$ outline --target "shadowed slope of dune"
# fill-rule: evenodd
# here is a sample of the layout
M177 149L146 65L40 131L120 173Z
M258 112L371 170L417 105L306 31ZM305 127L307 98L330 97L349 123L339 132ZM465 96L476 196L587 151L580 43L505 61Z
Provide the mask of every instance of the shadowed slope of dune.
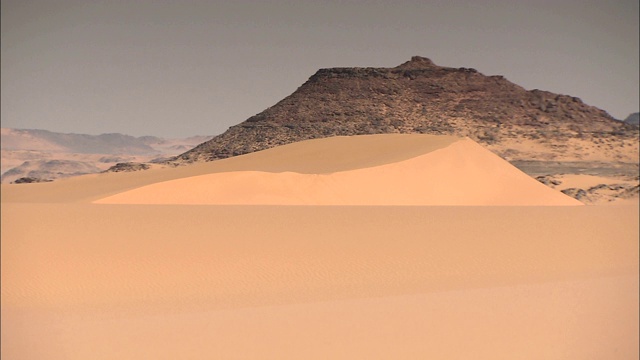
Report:
M141 172L90 175L44 184L33 184L17 186L2 184L3 202L55 202L87 202L139 187L159 182L207 174L236 171L291 172L306 174L322 174L382 165L405 160L442 148L459 140L457 137L424 135L398 135L379 135L348 137L337 137L305 141L282 146L250 154L212 162L174 168L153 169Z
M472 205L480 206L499 205L582 205L580 202L545 186L469 139L461 139L446 146L407 160L367 168L359 164L355 169L326 174L303 174L295 172L273 173L261 171L235 171L203 175L156 183L97 200L101 204L200 204L271 205ZM354 147L345 142L341 152L346 155ZM426 137L422 140L427 143L438 138ZM287 163L286 159L275 158L283 163ZM318 141L327 148L331 145ZM396 136L398 143L404 139Z

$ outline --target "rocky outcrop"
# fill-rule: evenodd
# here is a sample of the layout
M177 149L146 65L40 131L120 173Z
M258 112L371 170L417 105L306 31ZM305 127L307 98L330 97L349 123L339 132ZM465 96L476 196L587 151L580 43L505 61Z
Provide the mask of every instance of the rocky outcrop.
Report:
M638 198L640 191L640 185L618 184L598 184L587 189L575 188L569 188L560 191L563 193L576 199L588 204L603 203L614 201L618 199L629 199Z
M621 154L625 149L608 149L608 142L617 143L621 139L636 144L637 129L616 120L603 110L583 103L579 98L538 90L528 91L500 76L485 76L474 69L442 67L423 57L413 57L410 61L393 68L343 68L321 69L292 94L271 107L173 159L173 163L186 163L215 160L248 153L302 140L342 135L402 133L449 134L469 137L485 145L505 158L518 156L525 160L536 156L553 158L564 153L591 156L579 142L592 142L608 152L607 156L627 159ZM523 140L539 144L538 152L524 154L508 147L510 142Z
M17 184L36 183L46 182L50 182L53 180L33 177L21 177L12 182L13 184Z
M552 176L548 175L543 175L541 176L537 176L535 179L547 186L556 186L561 184L562 182L559 180L553 178Z
M107 170L104 172L131 172L135 171L146 170L150 168L150 165L143 163L135 163L132 162L128 163L119 163L111 167Z
M582 200L583 199L587 196L587 192L585 190L578 188L568 188L560 191L565 194L578 200Z
M99 168L92 164L87 162L70 160L32 160L23 162L22 164L7 171L0 177L0 181L4 183L15 182L20 178L33 179L50 179L50 180L100 172Z

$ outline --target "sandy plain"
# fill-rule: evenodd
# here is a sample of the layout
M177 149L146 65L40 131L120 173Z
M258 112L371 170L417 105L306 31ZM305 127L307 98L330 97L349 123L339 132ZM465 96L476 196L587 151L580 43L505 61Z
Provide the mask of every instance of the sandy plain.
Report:
M489 152L464 139L418 135L384 135L307 141L217 162L135 173L90 175L46 184L2 185L2 359L122 359L227 358L232 359L363 358L535 359L638 358L638 205L586 206L527 177ZM265 193L273 194L274 185L234 203L229 200L259 184L283 181L281 176L292 176L290 185L265 201ZM327 196L306 197L302 203L297 182L324 176L328 179L311 183L313 191L335 191L331 202L318 203ZM471 190L428 192L440 183L464 184L477 183ZM231 179L222 193L199 193L204 183L213 187L226 177ZM397 190L373 202L366 199L392 185ZM253 171L251 181L236 181L244 173ZM431 186L414 185L416 175ZM462 192L467 202L450 200Z

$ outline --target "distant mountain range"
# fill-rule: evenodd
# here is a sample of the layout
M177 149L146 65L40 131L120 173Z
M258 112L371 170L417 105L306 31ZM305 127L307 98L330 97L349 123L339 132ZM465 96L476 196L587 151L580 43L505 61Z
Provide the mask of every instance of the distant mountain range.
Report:
M48 180L102 171L120 162L137 161L161 161L193 148L194 146L211 138L211 136L197 136L181 139L167 139L151 136L135 137L116 133L97 135L59 133L45 130L31 129L20 129L2 128L0 132L0 140L2 159L1 181L4 183L14 181L23 177L29 178L33 181Z
M583 103L579 98L538 90L528 91L500 76L485 76L474 69L437 66L427 58L416 56L409 61L394 68L335 68L319 70L292 94L271 107L173 159L174 164L208 161L244 154L307 139L346 135L393 133L418 133L466 136L482 144L505 159L513 161L549 160L564 161L599 161L636 162L638 147L638 128L616 120L605 111Z
M211 138L211 136L197 136L181 139L165 139L153 136L147 136L135 137L118 133L95 135L63 133L34 129L19 129L1 128L1 150L28 150L51 151L85 154L143 155L149 155L166 153L167 150L180 151Z

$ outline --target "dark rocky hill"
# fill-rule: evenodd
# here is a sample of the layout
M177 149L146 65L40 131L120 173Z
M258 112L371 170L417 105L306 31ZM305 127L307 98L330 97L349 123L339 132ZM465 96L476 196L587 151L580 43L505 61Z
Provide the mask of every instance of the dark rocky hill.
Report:
M292 94L271 107L173 159L174 164L208 161L230 157L302 140L332 136L389 133L453 134L472 138L508 160L571 160L636 162L638 129L612 118L607 112L584 103L579 98L538 90L528 91L500 76L486 76L473 69L436 66L430 59L416 56L402 65L392 68L342 68L320 69Z

